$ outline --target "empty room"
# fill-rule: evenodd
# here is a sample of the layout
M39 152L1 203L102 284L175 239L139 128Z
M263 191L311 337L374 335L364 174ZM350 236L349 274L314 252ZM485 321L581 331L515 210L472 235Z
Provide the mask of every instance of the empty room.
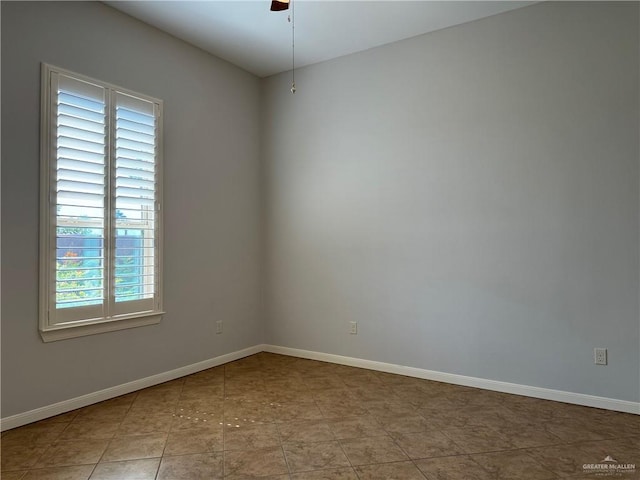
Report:
M321 480L531 480L640 478L640 2L539 2L238 0L234 1L1 2L1 479L6 480Z

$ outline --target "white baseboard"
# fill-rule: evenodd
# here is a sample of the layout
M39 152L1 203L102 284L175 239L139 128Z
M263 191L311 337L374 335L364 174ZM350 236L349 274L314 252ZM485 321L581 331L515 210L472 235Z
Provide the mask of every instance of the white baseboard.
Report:
M243 358L263 351L263 345L256 345L251 347L165 372L105 389L15 415L0 419L0 431L11 429L99 402L172 380L229 362Z
M640 414L640 402L634 402L610 398L537 387L441 372L356 358L324 353L271 345L264 345L263 348L266 352L322 361L356 367L459 385L537 398L635 414Z
M0 431L11 429L135 391L162 383L258 353L262 351L362 368L489 390L616 411L636 414L640 414L640 403L596 396L485 379L435 371L331 354L271 345L259 345L248 348L151 376L18 414L0 419Z

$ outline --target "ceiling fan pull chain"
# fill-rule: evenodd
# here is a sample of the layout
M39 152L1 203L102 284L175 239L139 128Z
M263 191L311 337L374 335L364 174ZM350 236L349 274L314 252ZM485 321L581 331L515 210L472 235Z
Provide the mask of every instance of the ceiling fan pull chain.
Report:
M288 18L292 25L292 78L291 93L294 94L296 93L295 76L295 7L294 2L295 1L291 0L291 16Z

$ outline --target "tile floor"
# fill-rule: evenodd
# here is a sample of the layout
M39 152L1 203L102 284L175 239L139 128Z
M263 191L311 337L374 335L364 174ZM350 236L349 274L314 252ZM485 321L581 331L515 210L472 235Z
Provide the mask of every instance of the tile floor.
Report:
M218 479L233 480L259 478L266 480L363 480L386 479L409 480L595 479L603 478L583 470L583 464L600 463L608 454L621 463L635 463L637 473L621 473L616 477L625 480L640 479L640 416L613 412L486 391L285 356L263 353L3 433L1 440L2 480L177 480Z

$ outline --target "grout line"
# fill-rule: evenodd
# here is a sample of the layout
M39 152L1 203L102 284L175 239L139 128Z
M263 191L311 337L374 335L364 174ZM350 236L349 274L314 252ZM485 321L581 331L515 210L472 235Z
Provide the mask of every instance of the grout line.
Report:
M227 476L226 467L227 450L226 449L226 416L227 394L227 364L224 364L222 372L223 378L223 389L222 396L223 400L222 407L222 453L223 457L222 462L222 470L223 478Z
M419 472L426 480L429 480L426 474L420 469L416 463L416 460L412 459L411 460L411 461L414 466Z

